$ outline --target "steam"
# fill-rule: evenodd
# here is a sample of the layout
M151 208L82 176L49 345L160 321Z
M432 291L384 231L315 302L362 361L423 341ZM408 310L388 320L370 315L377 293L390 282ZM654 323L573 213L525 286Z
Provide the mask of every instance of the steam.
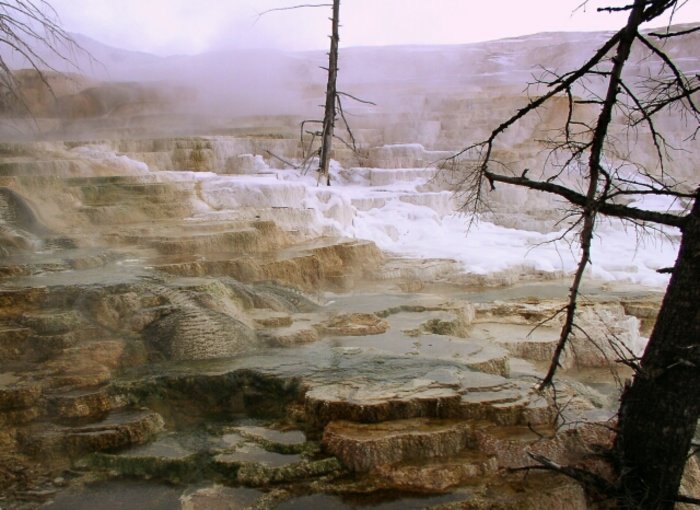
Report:
M276 49L222 49L195 55L165 57L113 48L76 34L76 41L94 57L78 52L71 56L75 65L54 58L50 62L57 70L75 72L76 65L83 76L50 78L57 97L56 105L47 90L32 89L29 97L37 98L34 112L43 137L103 139L142 136L179 136L241 133L241 128L254 128L255 134L272 134L295 138L302 119L321 119L325 85L326 51L293 52ZM576 66L600 45L606 33L554 33L459 46L341 47L338 89L377 104L373 106L343 97L343 108L362 148L401 143L420 143L430 150L455 151L484 136L525 101L524 85L542 73L541 62L546 62L548 68L560 72ZM544 124L541 128L536 125L523 125L509 131L507 143L515 148L539 129L558 129ZM677 48L673 57L689 70L700 68L700 61L691 48ZM636 74L653 71L649 60L640 54ZM10 129L1 124L0 134L7 139L17 139L17 123ZM31 123L24 119L23 133L32 134ZM690 165L684 158L681 174L688 173ZM27 64L15 60L10 63L17 68ZM44 86L40 80L34 80L37 87ZM678 125L669 119L668 126Z

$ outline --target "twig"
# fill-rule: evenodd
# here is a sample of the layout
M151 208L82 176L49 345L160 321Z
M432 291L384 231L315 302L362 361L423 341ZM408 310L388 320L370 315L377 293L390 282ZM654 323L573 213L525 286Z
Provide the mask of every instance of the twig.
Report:
M370 105L374 106L378 106L373 102L368 100L364 100L348 93L339 91L335 94L339 96L344 96L354 100L361 103Z
M539 464L538 465L512 469L512 471L521 471L535 469L547 470L559 473L580 482L586 486L592 487L602 494L611 495L615 493L614 487L603 478L589 471L575 467L562 465L555 462L542 455L531 452L528 452L528 456Z
M255 23L261 18L265 15L274 12L294 10L298 9L307 8L332 7L332 4L300 4L296 5L269 9L262 12L258 13L256 18Z
M264 150L268 155L293 168L298 169L299 169L299 166L284 159L268 150Z
M650 35L657 38L662 39L680 36L691 34L700 31L700 26L697 26L686 30L682 30L677 32L671 32L665 33L653 32L648 35Z
M351 144L349 144L340 138L345 144L347 146L355 153L357 153L357 149L356 140L354 135L345 115L345 114L340 97L340 95L336 94L336 98L338 107L338 111L345 126L346 130L350 136Z

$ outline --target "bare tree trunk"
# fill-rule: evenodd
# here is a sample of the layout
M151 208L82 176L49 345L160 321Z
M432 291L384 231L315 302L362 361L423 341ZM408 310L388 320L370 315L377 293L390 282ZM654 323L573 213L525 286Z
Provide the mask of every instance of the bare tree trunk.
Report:
M641 368L631 385L624 392L619 413L619 429L615 444L622 494L622 507L630 509L673 509L676 496L700 413L700 269L700 200L698 196L684 226L680 250L662 306L648 344L641 361Z
M339 12L340 0L333 0L332 23L332 31L329 55L328 74L325 107L322 136L322 144L320 152L319 170L319 179L325 177L327 185L330 185L329 164L335 125L336 111L337 89L336 85L338 68L339 24Z

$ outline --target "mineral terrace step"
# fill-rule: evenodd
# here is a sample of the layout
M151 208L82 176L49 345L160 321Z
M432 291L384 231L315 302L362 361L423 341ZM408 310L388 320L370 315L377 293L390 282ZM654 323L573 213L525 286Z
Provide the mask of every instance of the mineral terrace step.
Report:
M325 426L322 442L325 450L339 458L351 471L362 472L372 471L381 466L395 464L407 461L419 460L456 455L468 447L473 441L472 425L463 421L427 419L419 419L398 420L373 424L361 424L344 421L334 421Z
M437 386L427 381L421 385L387 383L381 384L341 383L318 386L307 392L305 405L307 416L320 424L338 420L346 420L362 423L377 423L386 421L422 417L444 418L457 415L462 397L454 388Z
M258 335L263 338L267 345L274 347L287 347L289 346L316 342L319 338L319 334L318 330L313 323L306 321L297 321L292 325L259 331Z
M515 357L533 361L550 361L559 340L560 332L558 328L543 326L536 328L530 325L518 324L510 324L481 322L473 326L469 336L473 338L481 338L498 344L507 349L509 353Z
M3 411L28 408L39 404L42 394L43 388L41 384L25 377L21 375L10 372L4 372L0 374L0 411Z
M164 253L180 253L180 255L198 255L197 259L171 261L162 258L154 262L154 267L159 270L181 276L229 276L245 282L271 281L313 292L323 286L338 290L349 287L356 279L361 278L380 262L381 254L373 243L340 241L336 243L326 242L320 245L300 245L280 250L278 244L273 243L264 235L258 236L257 231L249 234L251 239L244 239L248 246L246 254L234 244L228 252L221 251L221 245L212 240L210 251L200 249L208 244L207 237L198 241L173 240L172 244L160 241L150 241L150 245ZM177 248L177 243L182 243L182 248Z
M446 379L440 374L426 373L423 378L401 383L387 381L383 383L373 382L351 381L315 386L306 393L306 415L322 425L331 421L342 420L364 423L373 423L421 417L483 420L502 425L535 424L547 424L552 422L556 414L549 400L532 391L528 383L507 380L498 376L475 372L461 373L459 378Z
M108 386L101 386L103 387L74 390L63 393L51 394L46 395L49 405L51 416L60 419L66 419L70 420L91 418L95 419L108 413L118 406L118 405L110 395Z
M26 158L15 158L15 161L0 161L0 176L7 176L32 177L30 178L42 177L51 178L66 173L72 173L87 168L89 163L76 159L54 160L41 160Z
M233 429L244 438L262 445L269 451L276 451L283 450L286 452L301 451L305 448L307 439L305 433L299 430L278 430L260 426L250 425L246 426L240 426Z
M207 476L207 465L208 460L206 455L207 445L202 445L202 451L185 439L183 434L168 433L149 443L134 446L117 454L107 453L95 453L82 460L81 464L85 467L112 471L122 477L155 479L177 484L198 482L203 476Z
M433 179L439 171L435 168L353 168L349 171L353 176L358 175L368 180L370 186L376 187L389 185L401 182L413 182L419 179Z
M287 234L270 221L218 221L210 223L202 221L188 222L167 221L147 224L137 223L106 234L106 238L113 243L148 247L154 249L164 257L157 263L162 264L167 262L167 257L180 256L206 256L208 260L225 260L235 256L257 255L272 250L276 251L288 245L289 239Z
M298 454L282 454L275 452L271 452L254 443L249 442L245 442L238 445L230 451L217 454L214 458L214 462L219 466L238 467L249 464L257 464L268 467L274 468L287 467L298 463L302 461L302 457Z
M408 461L395 464L379 465L372 475L381 479L381 485L395 489L409 491L442 492L454 487L468 485L477 485L489 477L497 474L499 467L496 457L476 450L466 449L455 455Z
M280 312L267 309L252 309L250 314L256 326L263 328L281 328L291 326L293 323L293 317L288 313Z
M118 186L123 185L127 186L132 185L138 185L157 184L163 181L162 177L157 174L142 174L138 175L122 175L100 176L86 176L65 178L65 182L70 186L102 186L113 185Z
M484 426L475 430L475 448L484 453L496 457L499 467L512 469L533 466L539 463L528 454L534 453L546 456L553 462L563 465L572 465L591 455L596 449L600 451L610 448L614 437L608 423L584 423L572 424L572 428L557 430L548 426L535 427L522 425L518 426Z
M26 438L25 449L30 453L35 455L63 453L74 455L82 455L93 452L110 451L147 442L163 429L164 421L160 415L150 410L124 408L111 411L107 417L100 421L80 426L72 427L61 426L49 427L43 426Z
M502 392L491 392L462 395L459 415L465 418L487 420L498 425L522 425L527 424L540 425L552 423L556 416L556 411L549 400L530 391L526 388Z
M48 272L68 271L99 268L115 262L122 258L121 255L100 250L84 250L67 248L62 248L56 245L48 246L49 242L44 244L44 248L54 248L48 252L34 252L24 253L20 256L10 257L0 260L0 277L9 277L7 278L35 275Z
M196 184L194 181L174 181L170 182L127 183L83 184L78 186L83 204L87 206L97 206L114 205L126 202L146 200L152 203L167 205L173 202L181 201L194 196Z
M168 237L164 236L150 236L146 237L128 236L122 238L121 242L132 243L153 248L160 254L169 254L192 255L213 252L229 251L233 254L248 254L263 251L267 248L265 241L261 236L259 231L253 228L211 233L192 234Z
M225 433L221 436L211 435L202 438L201 432L182 432L166 434L149 444L134 447L117 454L101 453L91 455L82 462L83 466L101 469L123 476L161 480L173 483L195 483L204 480L215 480L221 482L258 486L321 475L342 469L336 458L330 458L314 461L308 460L300 453L306 450L305 439L299 444L296 434L292 440L282 437L273 436L275 440L286 441L285 445L299 451L283 453L272 451L260 445L268 445L268 441L259 434L270 435L269 431L259 432L264 429L260 427L245 427L249 430L242 434L231 432ZM257 436L251 440L245 437Z
M0 360L5 361L19 359L25 354L29 345L29 339L32 333L31 329L14 325L0 323Z

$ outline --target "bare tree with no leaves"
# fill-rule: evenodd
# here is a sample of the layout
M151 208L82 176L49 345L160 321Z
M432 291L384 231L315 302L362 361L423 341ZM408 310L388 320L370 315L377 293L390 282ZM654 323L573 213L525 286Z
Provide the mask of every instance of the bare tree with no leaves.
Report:
M327 73L326 88L323 120L306 120L301 123L301 135L302 149L304 149L305 124L310 123L322 124L322 130L309 132L312 136L310 147L317 136L321 138L321 144L317 151L319 163L317 171L319 181L324 180L327 186L331 184L329 169L334 139L337 139L356 153L357 147L356 141L343 109L341 95L361 103L374 105L373 102L364 100L337 90L339 52L340 0L333 0L333 4L304 4L278 8L263 12L259 16L276 11L282 11L313 7L332 7L331 22L330 47L328 54L328 66L323 68ZM336 133L336 121L339 115L349 136L349 141L340 138ZM305 159L310 160L313 152Z
M328 75L324 111L324 115L322 133L322 142L319 157L319 166L318 170L320 178L325 179L327 185L330 185L330 176L329 171L330 157L335 128L337 93L338 56L339 38L339 16L340 0L333 0L332 11L332 30L330 38L329 60L327 69Z
M54 70L45 54L55 57L70 64L72 55L76 52L86 53L60 25L57 13L46 0L6 0L0 3L0 88L3 94L3 100L7 103L27 109L22 96L16 76L5 57L11 56L25 66L34 70L50 92L52 90L44 72Z
M682 6L680 0L636 0L628 4L600 10L628 12L627 24L608 39L582 66L564 74L553 74L543 83L547 90L494 129L486 139L468 146L445 163L463 172L464 207L476 212L482 210L488 191L500 184L519 186L561 197L571 205L579 232L580 258L570 291L557 348L540 388L552 385L561 355L575 327L577 301L585 269L591 264L591 244L599 217L615 217L645 227L657 225L679 229L681 236L680 249L659 315L643 356L638 359L629 356L622 361L635 369L634 381L623 391L612 456L617 478L609 485L620 509L672 509L677 501L700 503L697 499L677 494L700 414L700 200L700 182L676 182L668 170L672 148L655 122L659 114L670 109L682 110L689 127L688 137L694 139L700 125L700 111L697 100L700 89L700 74L686 76L664 49L665 40L678 44L700 28L645 35L640 26ZM493 150L504 132L521 120L563 96L568 101L568 110L561 119L561 136L551 140L551 160L563 161L555 171L534 175L526 169L510 170L498 164ZM648 131L658 163L652 170L631 159L617 166L608 164L619 156L610 126L615 118L626 118L629 136L641 125ZM660 63L661 70L640 84L625 80L623 72L635 47ZM686 205L684 212L648 210L627 204L646 196L668 197ZM598 110L593 122L576 118L576 108L582 102ZM603 94L592 93L587 83L593 79L603 84ZM583 191L573 186L564 177L574 173L583 184ZM589 90L588 97L578 97L575 90Z

